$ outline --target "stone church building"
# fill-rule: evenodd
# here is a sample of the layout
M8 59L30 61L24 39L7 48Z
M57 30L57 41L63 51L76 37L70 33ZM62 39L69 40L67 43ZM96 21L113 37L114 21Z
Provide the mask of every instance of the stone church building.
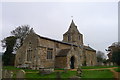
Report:
M60 41L56 40L41 36L37 34L32 32L28 34L24 40L23 45L17 50L15 60L15 66L17 67L21 67L34 69L47 68L64 68L71 69L78 68L78 66L95 66L97 61L96 60L96 50L95 50L88 46L85 46L83 43L83 35L78 31L77 27L74 22L73 19L72 21L69 28L67 32L63 34L63 41Z

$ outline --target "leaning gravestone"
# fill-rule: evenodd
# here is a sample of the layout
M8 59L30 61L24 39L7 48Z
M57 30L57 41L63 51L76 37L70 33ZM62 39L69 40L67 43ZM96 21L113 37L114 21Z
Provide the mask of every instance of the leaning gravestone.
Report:
M16 78L25 78L25 71L24 70L20 70L20 71L16 73Z
M82 75L82 71L81 67L78 67L77 70L77 76L81 77Z

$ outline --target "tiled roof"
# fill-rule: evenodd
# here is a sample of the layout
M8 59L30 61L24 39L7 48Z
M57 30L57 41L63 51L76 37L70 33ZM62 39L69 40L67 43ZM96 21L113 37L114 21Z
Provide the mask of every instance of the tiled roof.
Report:
M60 50L60 51L56 57L66 57L68 53L70 50L71 49L64 49Z

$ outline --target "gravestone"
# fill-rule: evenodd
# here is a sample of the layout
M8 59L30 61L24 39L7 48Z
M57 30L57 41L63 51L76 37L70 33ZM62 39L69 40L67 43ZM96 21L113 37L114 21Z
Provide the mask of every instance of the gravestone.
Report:
M20 70L20 71L16 73L16 78L25 78L25 71L24 70Z
M2 70L2 78L5 78L7 71L8 70Z
M56 76L57 80L61 80L61 72L56 72Z
M64 71L65 74L66 72L67 74L68 70L65 66Z
M12 78L13 76L13 72L9 70L3 70L2 73L2 78Z
M53 68L41 68L39 71L40 74L50 74L55 71L54 70Z
M77 70L77 76L81 77L82 75L82 71L81 67L78 67Z

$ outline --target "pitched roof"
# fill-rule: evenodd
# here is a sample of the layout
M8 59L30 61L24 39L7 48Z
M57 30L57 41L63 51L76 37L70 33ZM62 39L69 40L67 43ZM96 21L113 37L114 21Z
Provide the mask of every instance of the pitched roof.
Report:
M37 34L36 33L37 36L43 39L44 39L56 42L68 45L70 45L78 47L78 46L71 43L69 43L61 41L56 40L49 38L41 36Z
M84 46L84 49L92 51L97 51L95 50L89 46Z
M60 50L60 51L57 56L56 54L56 57L66 57L70 50L71 49L64 49Z
M81 34L77 28L77 27L74 22L72 19L72 21L67 32L63 34L65 35L71 33L77 33Z

